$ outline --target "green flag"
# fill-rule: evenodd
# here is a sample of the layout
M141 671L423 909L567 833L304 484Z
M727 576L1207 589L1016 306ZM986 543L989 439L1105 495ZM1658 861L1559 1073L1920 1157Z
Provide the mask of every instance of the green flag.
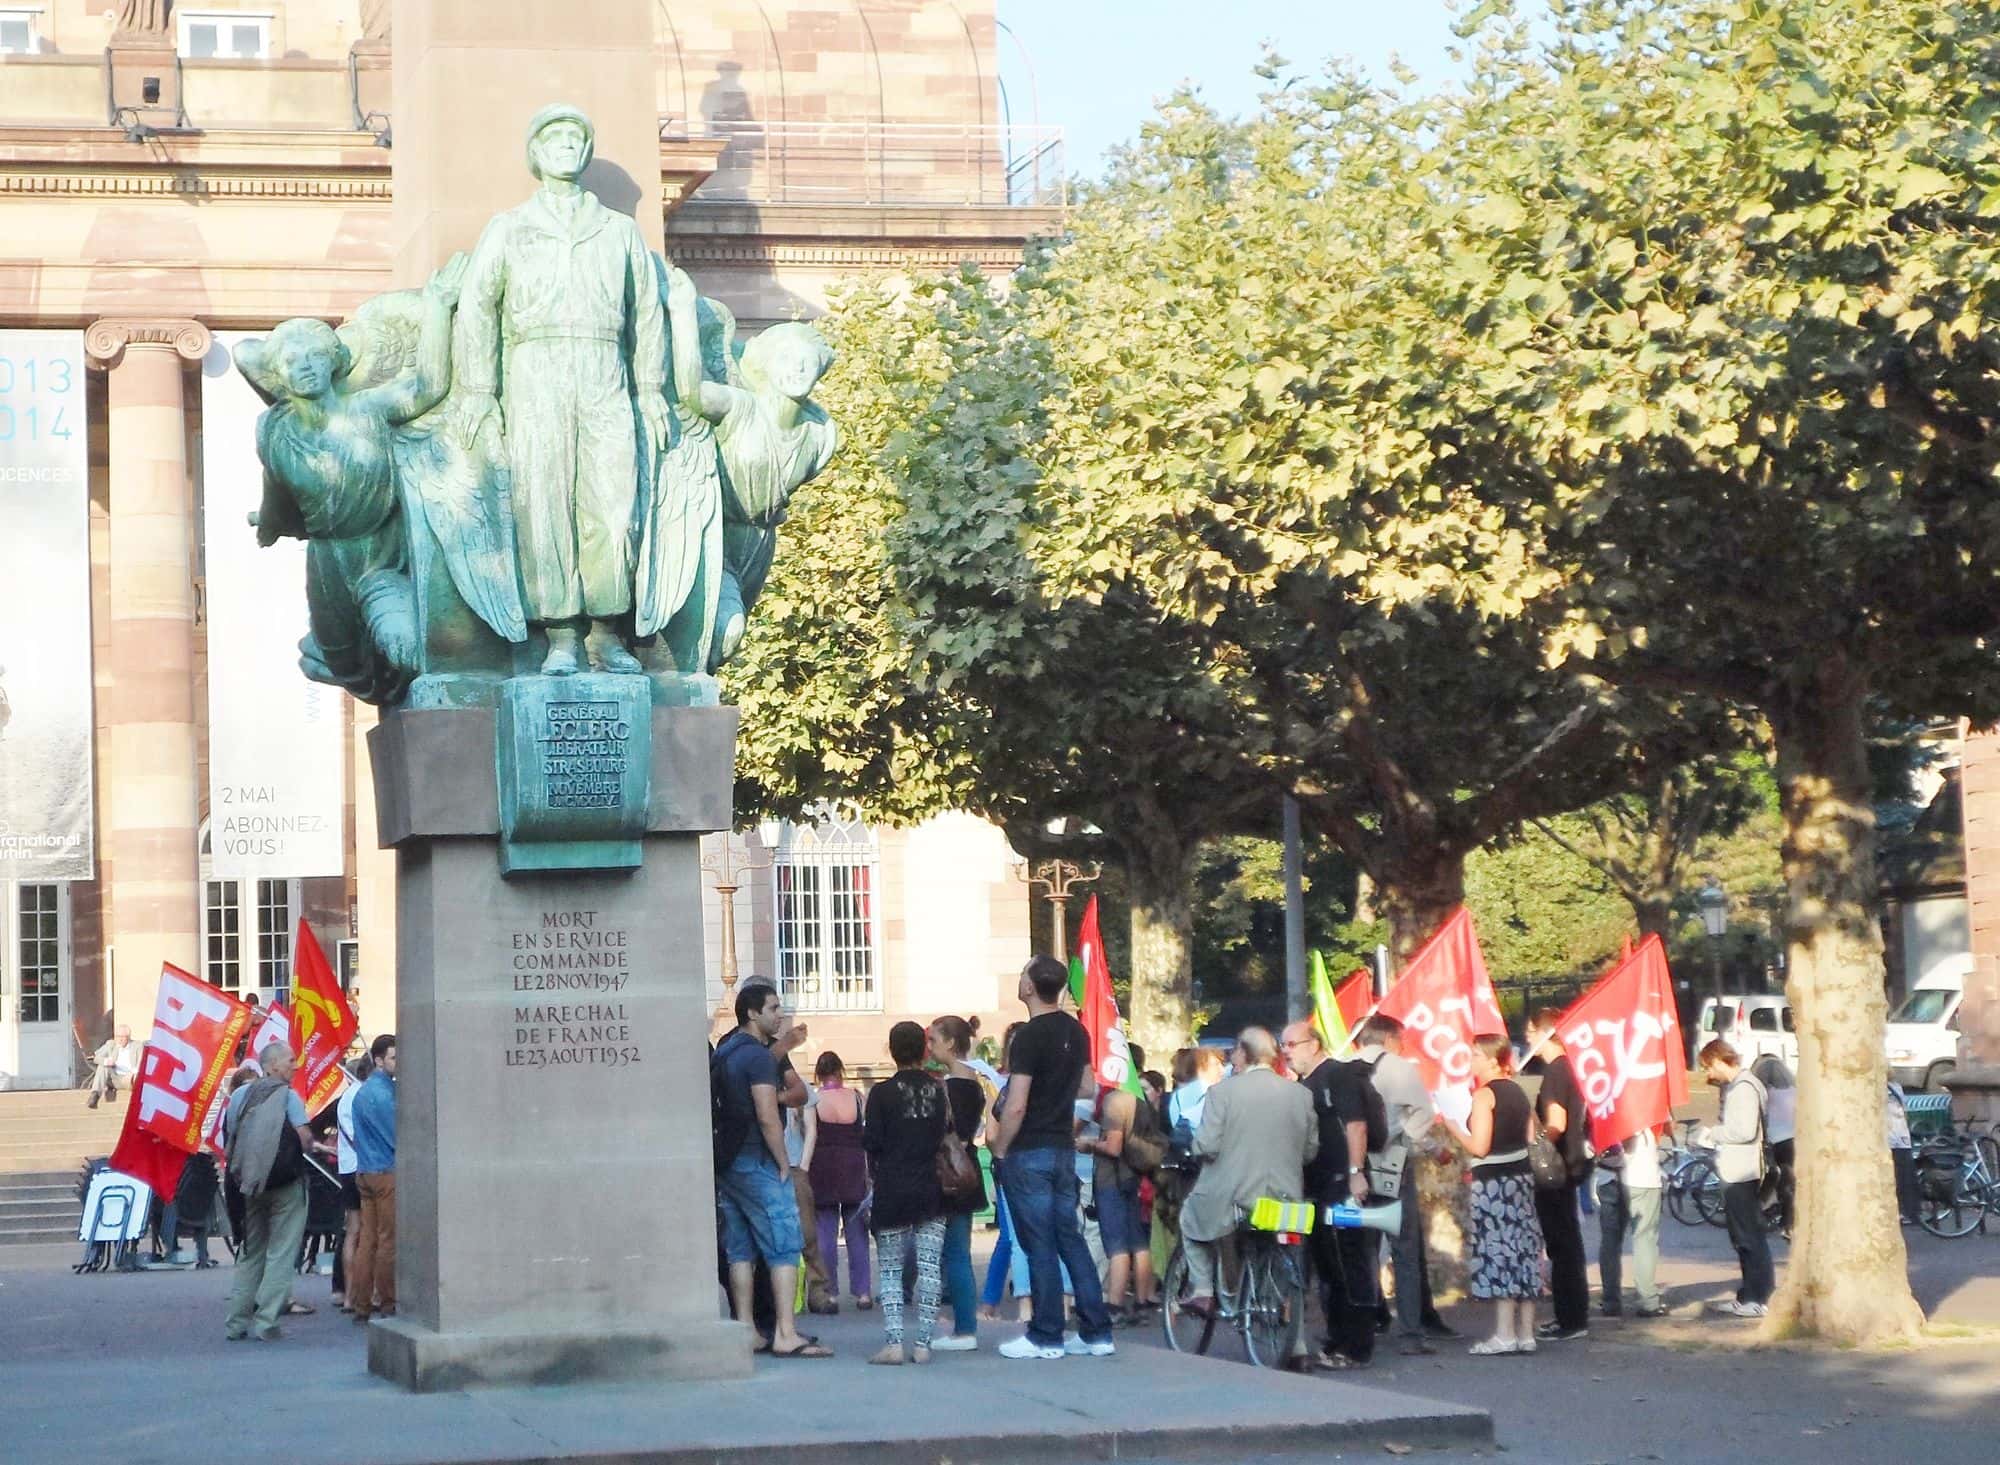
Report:
M1323 1047L1329 1053L1336 1053L1346 1046L1348 1030L1329 979L1323 954L1315 949L1309 956L1309 990L1313 1012L1313 1020Z
M1071 996L1077 1008L1081 1010L1083 1001L1085 984L1085 970L1081 955L1072 955L1069 960L1069 987Z

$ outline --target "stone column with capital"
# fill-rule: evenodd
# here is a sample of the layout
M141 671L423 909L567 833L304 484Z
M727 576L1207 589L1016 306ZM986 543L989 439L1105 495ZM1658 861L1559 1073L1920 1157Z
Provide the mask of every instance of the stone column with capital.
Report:
M84 340L91 365L109 374L109 635L111 674L106 715L112 783L100 793L104 856L108 867L106 943L114 952L114 1017L142 1034L150 1030L162 961L200 972L201 912L198 859L199 755L195 697L194 516L186 450L185 369L209 351L210 334L202 324L186 319L106 319L89 327Z

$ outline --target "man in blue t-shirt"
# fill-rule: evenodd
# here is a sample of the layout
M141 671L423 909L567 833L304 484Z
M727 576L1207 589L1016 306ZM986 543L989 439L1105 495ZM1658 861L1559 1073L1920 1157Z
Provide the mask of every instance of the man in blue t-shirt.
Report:
M238 1089L229 1097L222 1128L229 1177L244 1197L245 1224L226 1319L225 1337L243 1340L254 1330L257 1337L271 1342L280 1336L279 1317L292 1309L291 1286L308 1213L303 1155L310 1144L303 1101L289 1085L295 1058L287 1043L273 1041L257 1055L263 1077Z
M781 1001L773 986L751 980L738 988L733 1005L739 1026L717 1046L712 1064L723 1110L742 1137L733 1156L717 1154L716 1195L731 1294L737 1318L748 1321L753 1317L756 1262L762 1260L768 1269L775 1320L770 1340L759 1339L758 1350L782 1357L830 1357L831 1351L797 1333L794 1306L803 1236L778 1101L782 1082L772 1045L786 1025Z
M354 1265L349 1278L349 1307L357 1323L367 1323L372 1313L387 1316L396 1313L395 1268L396 1232L396 1079L398 1052L395 1034L380 1034L370 1047L374 1068L355 1099L352 1109L355 1137L356 1181L361 1207Z
M1080 1023L1059 1007L1069 979L1062 964L1047 956L1036 956L1024 968L1018 993L1031 1014L1011 1045L1007 1095L989 1144L1016 1233L1029 1261L1033 1312L1027 1334L999 1347L1003 1357L1057 1359L1070 1355L1108 1356L1116 1352L1098 1273L1082 1232L1078 1211L1079 1181L1075 1161L1075 1103L1096 1093L1083 1088L1089 1065L1089 1041ZM1066 1267L1073 1287L1080 1334L1064 1336L1063 1273Z

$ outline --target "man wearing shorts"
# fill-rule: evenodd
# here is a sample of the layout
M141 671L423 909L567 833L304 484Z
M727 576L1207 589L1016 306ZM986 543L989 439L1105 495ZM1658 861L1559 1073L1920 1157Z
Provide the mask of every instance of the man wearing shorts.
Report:
M714 1061L725 1110L747 1118L743 1140L732 1161L718 1157L716 1185L724 1254L735 1313L740 1320L753 1317L755 1265L761 1259L768 1269L774 1318L771 1338L759 1342L758 1351L789 1358L831 1356L830 1351L796 1332L794 1303L803 1237L778 1102L780 1078L771 1045L785 1027L781 1001L771 985L752 981L738 988L733 1009L739 1026L718 1045Z

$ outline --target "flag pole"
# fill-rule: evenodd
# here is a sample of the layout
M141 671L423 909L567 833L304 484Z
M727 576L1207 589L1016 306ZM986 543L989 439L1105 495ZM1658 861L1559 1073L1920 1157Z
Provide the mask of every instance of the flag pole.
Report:
M1309 1000L1303 905L1302 842L1300 809L1296 797L1288 793L1283 797L1283 861L1285 968L1288 1023L1299 1021L1310 1015L1312 1008Z

